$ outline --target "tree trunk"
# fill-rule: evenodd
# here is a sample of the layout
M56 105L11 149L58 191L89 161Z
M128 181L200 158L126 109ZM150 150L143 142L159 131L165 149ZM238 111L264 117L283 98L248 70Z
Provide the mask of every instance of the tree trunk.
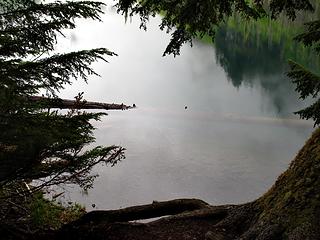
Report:
M277 180L273 187L267 193L257 200L257 203L262 210L260 216L259 223L266 222L278 224L283 230L283 237L287 239L320 239L320 164L320 128L318 128L300 151L290 165L290 166Z

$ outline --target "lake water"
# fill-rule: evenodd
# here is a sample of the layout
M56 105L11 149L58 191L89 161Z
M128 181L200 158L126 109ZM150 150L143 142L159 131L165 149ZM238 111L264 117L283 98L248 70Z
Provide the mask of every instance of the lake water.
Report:
M59 41L59 51L105 47L120 55L108 59L110 63L99 62L93 65L102 78L92 77L88 84L78 81L61 92L61 97L72 98L79 92L84 91L86 100L113 103L136 104L138 108L127 111L108 111L109 115L96 124L95 136L99 145L120 145L126 148L126 159L114 167L96 167L94 171L99 173L100 177L95 181L94 188L84 195L77 187L67 189L68 193L65 198L82 203L90 210L93 202L98 209L108 209L177 198L200 198L212 204L239 203L253 200L265 192L273 183L278 175L285 170L312 131L312 123L299 120L291 113L303 107L291 84L283 75L285 68L285 60L281 59L265 68L268 62L266 58L277 59L279 52L271 46L267 54L258 53L243 60L236 50L233 54L238 60L233 62L227 47L235 44L226 39L220 38L215 47L196 41L193 47L184 46L179 57L161 57L170 36L158 29L159 18L152 19L146 32L139 29L139 21L134 19L125 23L123 17L117 15L112 9L108 8L101 24L88 21L79 21L77 30L66 33L67 39Z

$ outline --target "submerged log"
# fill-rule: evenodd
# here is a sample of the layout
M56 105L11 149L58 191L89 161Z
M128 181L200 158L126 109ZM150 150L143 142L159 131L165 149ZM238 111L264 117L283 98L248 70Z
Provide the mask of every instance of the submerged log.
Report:
M133 108L137 107L134 103L133 106L123 105L125 104L106 103L87 101L80 101L67 99L53 98L48 98L40 96L32 96L28 98L33 102L36 102L45 104L45 106L50 108L69 109L94 109L115 110L125 110Z

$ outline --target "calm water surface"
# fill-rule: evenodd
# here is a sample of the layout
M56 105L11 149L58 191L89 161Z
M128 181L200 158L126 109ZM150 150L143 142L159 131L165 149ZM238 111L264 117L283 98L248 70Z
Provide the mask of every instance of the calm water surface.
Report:
M94 202L99 209L119 208L135 204L144 204L156 200L165 200L175 198L200 198L212 204L237 203L253 200L266 191L272 184L280 173L285 170L312 130L310 123L296 119L292 112L302 107L290 83L283 76L283 69L275 66L268 71L263 68L264 55L260 53L256 54L256 59L244 67L244 61L239 57L241 70L230 58L230 52L225 52L229 45L228 39L221 39L215 47L198 42L192 47L184 46L180 57L161 57L170 36L158 30L159 18L154 19L150 22L148 32L139 30L139 21L135 19L125 25L123 18L115 14L111 9L107 9L102 23L80 22L76 31L66 33L67 39L59 41L59 51L106 47L120 55L108 59L110 63L99 62L93 66L102 78L92 77L87 85L80 81L61 92L61 97L71 98L79 92L84 91L86 100L131 104L135 103L139 108L128 111L111 111L97 126L95 133L99 145L120 145L126 148L126 160L112 168L100 166L93 170L101 175L86 196L77 188L68 188L69 194L65 200L71 199L86 205L89 210ZM271 48L273 54L279 54ZM255 70L249 72L245 69Z

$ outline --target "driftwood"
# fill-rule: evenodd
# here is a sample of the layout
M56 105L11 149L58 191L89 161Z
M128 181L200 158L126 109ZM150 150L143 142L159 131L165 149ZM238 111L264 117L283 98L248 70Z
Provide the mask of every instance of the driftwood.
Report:
M177 199L173 200L160 202L154 202L150 204L130 207L117 210L98 210L89 212L72 224L77 225L84 224L92 222L110 222L108 223L117 222L125 222L160 217L168 215L175 215L180 213L193 211L201 209L209 209L210 205L203 201L198 199Z
M34 102L44 103L46 107L64 109L94 109L115 110L125 110L133 108L137 107L135 106L137 105L130 106L122 104L115 104L88 101L81 101L66 99L53 98L53 99L48 98L40 96L32 96L28 99Z
M235 207L234 205L212 206L202 200L196 199L176 199L174 200L159 202L154 202L151 204L136 206L115 210L110 210L106 211L102 210L93 211L85 214L81 218L62 227L54 236L55 240L65 239L74 240L90 239L123 240L159 240L175 239L179 240L192 239L201 239L228 240L232 239L223 230L214 228L216 224L224 220ZM150 219L154 221L143 223L135 220ZM161 218L155 220L152 218ZM214 232L207 232L210 230Z

